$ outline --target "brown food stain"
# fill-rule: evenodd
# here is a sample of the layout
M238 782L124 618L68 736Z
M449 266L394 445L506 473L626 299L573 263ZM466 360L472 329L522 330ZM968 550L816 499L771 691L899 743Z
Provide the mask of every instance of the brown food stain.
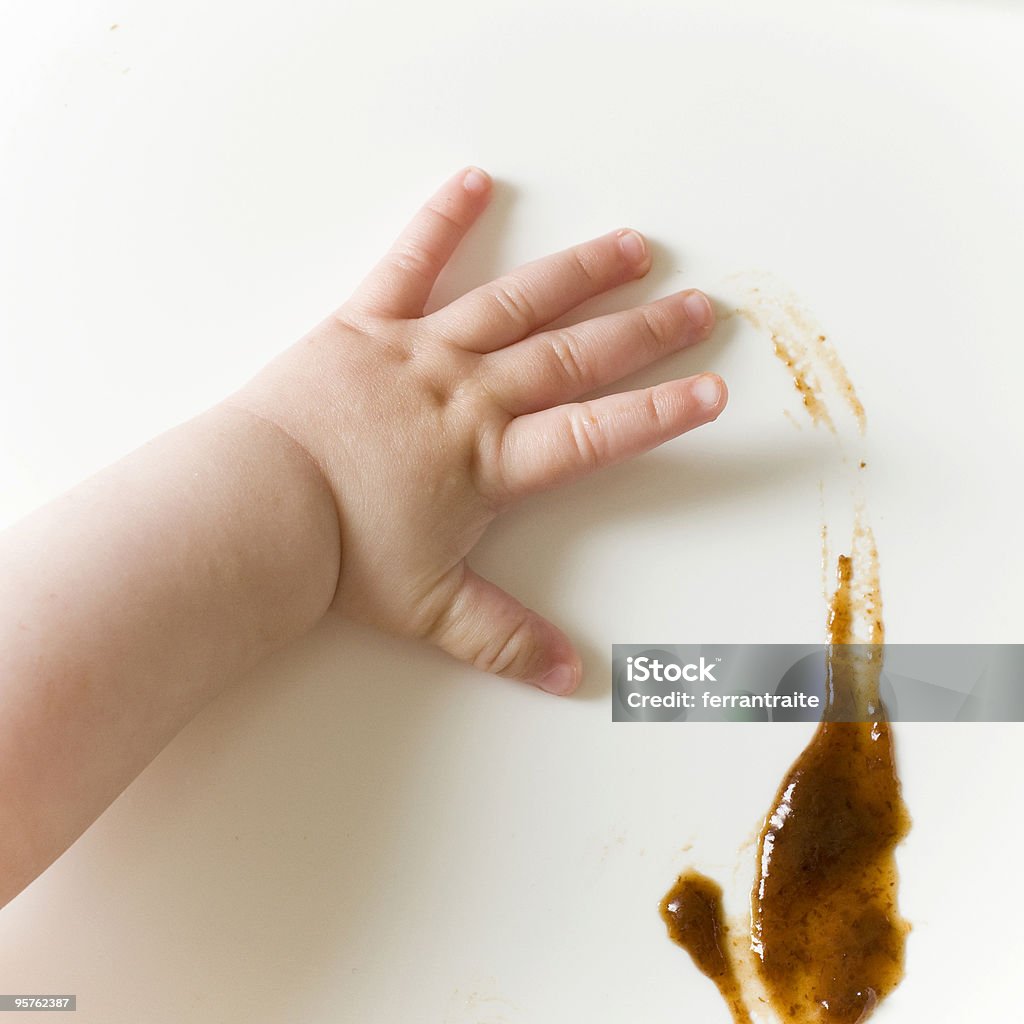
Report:
M715 982L738 1024L750 1022L748 1005L769 1006L784 1024L862 1024L903 978L904 947L910 925L898 915L895 849L911 827L896 769L892 734L879 690L885 633L877 545L858 500L850 553L837 557L835 590L828 593L829 529L822 521L822 585L828 607L826 625L825 710L812 740L784 777L757 840L757 878L752 892L749 943L743 926L729 935L722 912L721 888L693 870L682 875L660 906L672 939L688 951L699 969ZM835 432L836 396L865 434L866 413L833 346L791 295L766 276L743 275L748 290L733 312L770 336L776 357L786 366L811 422Z
M837 588L831 600L827 620L827 643L832 644L860 644L883 645L885 638L877 543L862 506L857 508L853 532L851 553L847 570L840 572L837 566ZM843 631L839 631L831 626L837 608L845 609L847 616ZM878 679L874 678L873 683L877 691Z
M805 408L815 423L821 423L834 432L835 427L823 399L821 386L806 360L796 354L792 344L788 346L774 331L771 335L775 354L782 361L789 371Z
M804 406L813 422L836 432L834 411L830 411L826 382L856 421L859 434L863 435L866 428L866 413L845 367L832 343L793 294L768 275L743 274L732 277L743 289L742 301L732 311L771 337L776 356L786 367Z
M853 634L853 624L854 608L852 594L853 562L849 555L839 555L836 572L838 585L829 607L826 630L829 644L850 643L849 637Z
M692 869L680 876L660 905L661 914L671 939L687 950L698 969L712 980L730 1008L735 1024L751 1024L751 1018L743 999L741 989L729 951L727 939L728 930L724 918L721 887L711 879Z
M875 646L884 640L876 551L871 531L858 520L852 556L839 556L836 589L829 607L825 713L813 739L783 779L762 831L758 849L758 877L751 897L752 941L758 971L774 1008L788 1024L861 1024L902 979L905 939L910 927L898 914L895 849L911 827L897 776L891 731L879 691L882 652Z
M910 925L898 915L895 849L911 827L897 775L891 731L879 691L884 630L877 546L862 511L858 511L850 553L837 557L836 586L827 608L826 709L814 737L783 779L758 838L758 874L751 896L750 946L764 999L785 1024L862 1024L903 978L904 947ZM749 982L738 970L727 941L719 886L691 870L682 876L660 905L671 938L688 951L698 968L716 983L737 1024L751 1021L743 993Z

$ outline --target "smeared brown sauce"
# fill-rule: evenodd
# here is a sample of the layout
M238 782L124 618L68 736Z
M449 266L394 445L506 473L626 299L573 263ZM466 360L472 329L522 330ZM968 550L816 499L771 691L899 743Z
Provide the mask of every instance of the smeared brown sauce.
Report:
M719 886L695 871L682 875L660 906L671 938L689 952L698 968L716 983L737 1024L750 1022L749 1005L769 1005L784 1024L862 1024L902 978L905 940L910 926L898 915L895 849L911 825L901 795L890 728L879 691L884 630L877 547L859 505L850 554L838 556L835 592L827 595L828 529L822 529L823 589L828 600L825 710L815 735L781 783L758 840L757 878L752 892L749 948L727 941ZM776 357L785 365L811 422L838 434L836 412L851 414L861 436L866 430L866 412L834 347L794 296L768 275L743 274L732 279L743 290L732 312L770 336Z
M853 632L853 618L855 610L853 602L852 587L853 564L851 556L839 555L837 563L837 587L829 607L827 623L827 632L830 643L849 643Z
M826 708L815 736L782 781L758 843L758 877L751 897L752 944L759 973L776 1011L790 1024L860 1024L902 979L905 940L909 927L898 913L895 850L911 824L900 791L891 732L879 691L881 647L853 645L860 639L879 646L884 640L876 549L869 529L858 523L854 546L860 546L862 580L856 580L854 559L845 555L838 558L837 585L830 605L827 628L830 647L826 669Z
M902 979L906 924L899 916L896 901L897 877L893 850L910 828L895 770L890 729L883 719L870 722L826 722L784 779L759 843L760 873L752 898L753 941L759 972L776 1011L791 1024L859 1024Z
M727 929L723 912L721 887L711 879L691 869L682 875L663 900L659 908L671 938L688 952L699 970L712 980L731 1009L736 1024L750 1024L751 1019L743 1001L741 989L726 943Z
M729 280L742 291L739 304L730 310L770 336L776 357L786 366L805 409L814 423L836 432L835 416L829 407L829 398L837 399L853 417L860 435L866 430L866 413L844 365L832 343L795 295L774 278L765 274L744 273L731 276Z
M834 425L822 395L822 387L809 365L809 361L801 354L797 355L792 343L787 345L779 335L773 332L771 337L775 354L782 361L789 371L804 406L814 422L823 424L834 432Z
M858 520L852 556L839 556L836 588L829 603L825 714L813 738L783 779L758 840L758 874L751 897L751 946L764 997L785 1024L861 1024L902 979L905 939L910 927L898 914L895 848L910 828L894 760L892 736L879 693L880 655L884 634L877 554L871 531ZM696 965L716 983L738 1024L750 1021L737 971L725 943L720 888L692 871L682 876L661 905L672 939L689 951Z

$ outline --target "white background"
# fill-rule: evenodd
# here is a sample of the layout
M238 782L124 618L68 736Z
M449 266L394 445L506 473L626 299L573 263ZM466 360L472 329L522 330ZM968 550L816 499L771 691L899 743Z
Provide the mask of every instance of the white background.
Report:
M727 1020L719 997L664 935L656 904L679 870L692 862L722 878L736 910L753 867L748 842L806 731L797 727L611 725L608 692L611 642L821 642L824 616L820 539L823 515L841 549L858 473L879 545L890 641L1018 641L1024 556L1019 542L1022 348L1024 15L1013 3L521 3L109 2L4 0L0 10L0 521L11 521L158 432L215 402L343 299L424 197L453 170L473 161L495 174L498 197L439 287L437 302L516 264L623 224L641 228L657 246L652 275L589 307L604 310L698 284L726 304L730 274L760 269L783 281L829 331L868 411L868 436L844 442L784 418L800 412L791 383L763 336L734 318L707 344L637 377L649 381L711 367L728 379L732 403L717 424L632 464L524 507L494 526L474 564L567 628L585 652L587 679L580 696L565 702L460 668L436 652L331 622L204 711L61 860L0 914L0 991L78 993L80 1024L247 1021L442 1021L458 1024ZM875 1017L881 1022L986 1020L1019 1003L1020 730L1016 725L899 726L896 735L914 831L901 850L902 908L913 923L904 984Z

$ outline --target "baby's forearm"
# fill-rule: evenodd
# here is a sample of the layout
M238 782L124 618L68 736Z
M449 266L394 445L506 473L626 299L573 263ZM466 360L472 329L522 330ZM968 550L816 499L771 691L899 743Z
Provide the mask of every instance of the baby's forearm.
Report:
M167 433L33 515L0 538L0 868L0 907L59 856L210 698L266 654L311 628L324 615L335 593L340 560L337 512L332 494L309 455L277 427L226 403Z

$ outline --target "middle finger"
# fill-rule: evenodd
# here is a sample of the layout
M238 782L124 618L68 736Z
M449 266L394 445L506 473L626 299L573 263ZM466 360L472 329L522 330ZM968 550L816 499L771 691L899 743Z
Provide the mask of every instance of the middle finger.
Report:
M646 273L651 263L648 247L641 236L631 229L622 229L524 265L516 270L470 292L434 313L431 318L448 326L466 349L480 353L492 352L527 337L590 298Z

